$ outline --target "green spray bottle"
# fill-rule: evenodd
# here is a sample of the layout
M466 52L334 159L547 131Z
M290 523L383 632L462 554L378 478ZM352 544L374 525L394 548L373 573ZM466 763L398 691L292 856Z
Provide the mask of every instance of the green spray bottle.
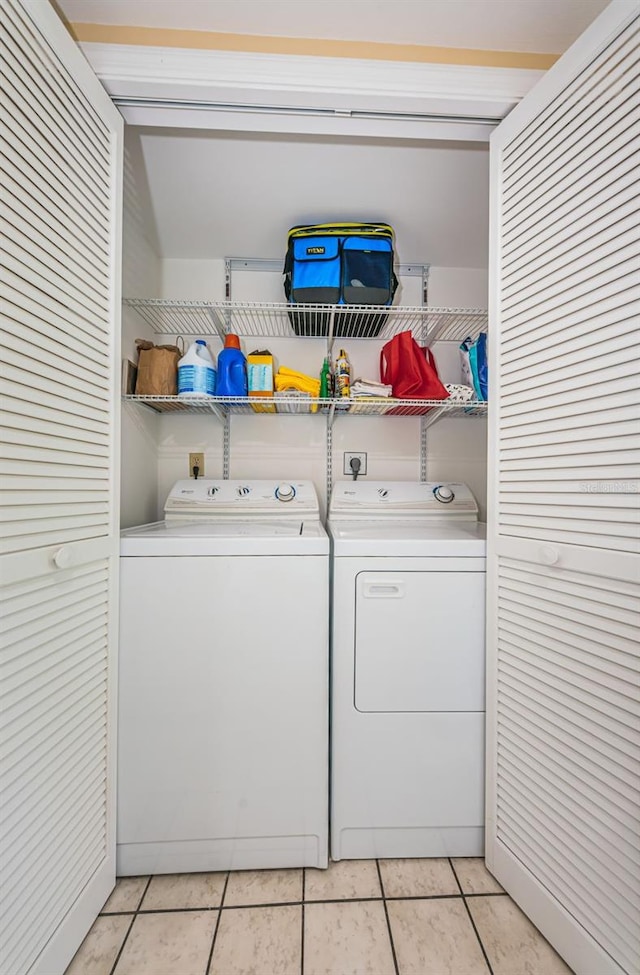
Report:
M331 371L329 358L325 357L320 375L320 398L329 398L331 394Z

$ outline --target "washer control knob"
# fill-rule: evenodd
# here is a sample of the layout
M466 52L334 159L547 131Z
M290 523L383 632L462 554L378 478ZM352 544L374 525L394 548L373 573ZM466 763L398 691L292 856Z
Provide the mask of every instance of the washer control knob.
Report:
M439 485L434 488L433 493L437 501L444 503L451 503L454 499L455 495L452 489L446 485Z
M278 500L282 502L287 502L293 500L296 493L294 488L291 484L285 483L280 483L276 489L275 495Z

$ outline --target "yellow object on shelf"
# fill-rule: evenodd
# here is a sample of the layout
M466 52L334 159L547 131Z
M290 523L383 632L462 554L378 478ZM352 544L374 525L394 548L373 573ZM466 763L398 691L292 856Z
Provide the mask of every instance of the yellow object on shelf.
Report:
M276 394L294 391L301 393L311 398L318 398L320 391L320 381L316 378L281 366L274 380ZM313 414L317 411L318 406L314 404L310 407Z

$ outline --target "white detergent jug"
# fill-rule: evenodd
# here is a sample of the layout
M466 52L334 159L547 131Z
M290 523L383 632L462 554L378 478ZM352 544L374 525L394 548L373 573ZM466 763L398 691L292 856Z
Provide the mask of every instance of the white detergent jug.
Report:
M189 348L185 354L178 362L178 396L214 396L216 385L216 372L214 362L205 340L196 340Z

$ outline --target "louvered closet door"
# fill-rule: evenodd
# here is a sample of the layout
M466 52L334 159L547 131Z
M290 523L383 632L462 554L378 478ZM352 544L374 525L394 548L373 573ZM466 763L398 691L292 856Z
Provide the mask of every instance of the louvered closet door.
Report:
M640 957L640 774L639 633L640 409L638 400L640 295L639 199L640 159L640 6L627 2L614 3L496 131L492 140L491 440L489 460L491 509L489 560L487 861L495 875L579 975L637 974Z
M2 551L0 555L2 622L0 709L1 742L0 971L5 975L63 972L113 885L115 868L113 735L117 570L117 415L119 306L121 119L48 3L3 0L0 36L2 51L2 331L0 378L2 393L1 499Z

